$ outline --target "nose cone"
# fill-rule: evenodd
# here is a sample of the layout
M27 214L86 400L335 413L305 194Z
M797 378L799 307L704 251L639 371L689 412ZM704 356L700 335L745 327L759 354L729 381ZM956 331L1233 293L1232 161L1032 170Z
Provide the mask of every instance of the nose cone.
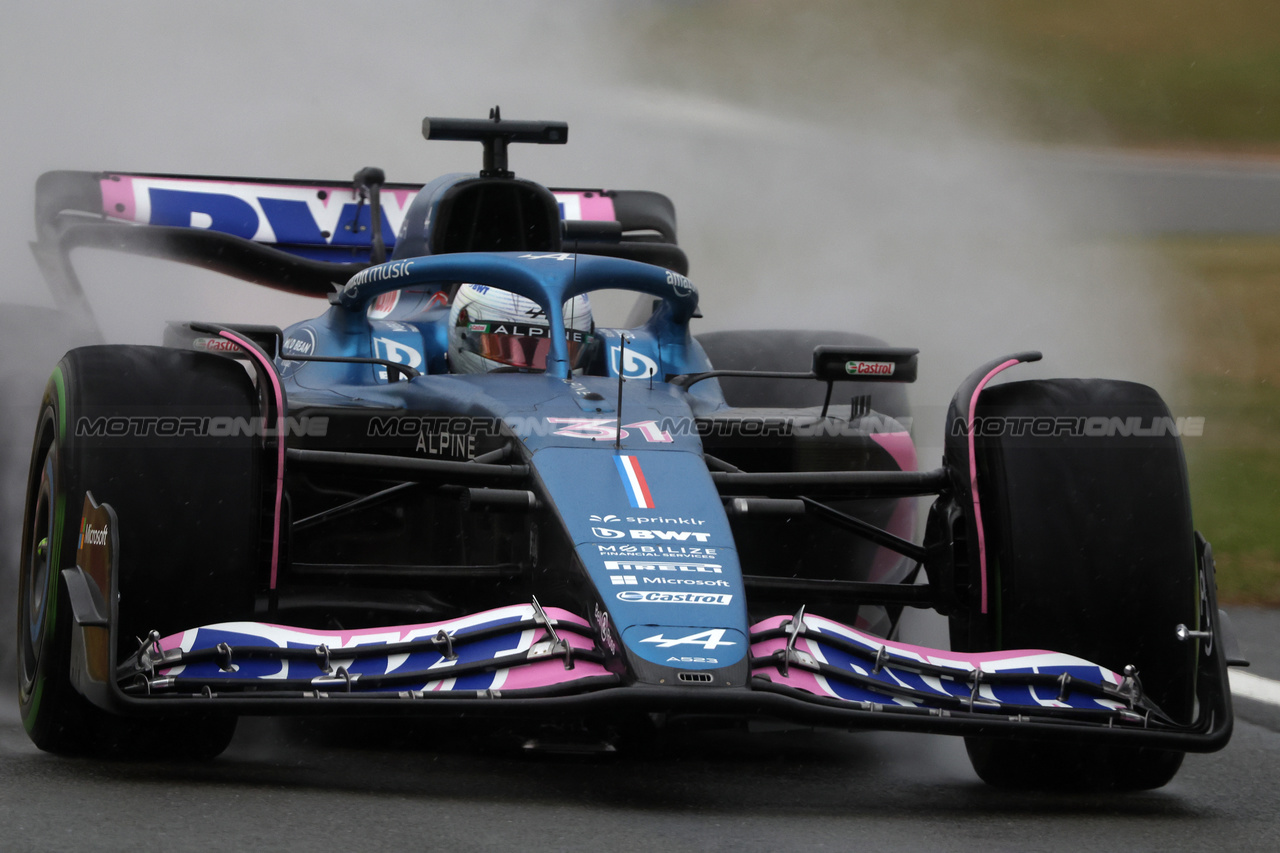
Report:
M742 575L731 531L718 494L700 454L686 450L615 450L610 442L584 442L584 448L550 447L534 453L534 464L553 500L599 602L620 640L617 655L639 681L656 684L741 684L745 683L748 623ZM679 672L707 673L711 678L681 679Z

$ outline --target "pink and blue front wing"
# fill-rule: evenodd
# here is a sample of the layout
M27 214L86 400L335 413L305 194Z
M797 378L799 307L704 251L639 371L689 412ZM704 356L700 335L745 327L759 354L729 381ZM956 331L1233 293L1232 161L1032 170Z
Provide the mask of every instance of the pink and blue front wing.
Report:
M852 702L875 703L923 708L973 702L977 707L1064 709L1122 711L1130 705L1106 694L1119 691L1124 679L1119 674L1072 655L1040 650L1017 650L981 653L957 653L888 641L818 616L804 615L802 633L795 638L788 655L789 636L775 636L790 626L793 617L777 616L757 623L752 629L753 675L819 696ZM1040 676L1038 684L997 676ZM1101 689L1062 689L1069 685ZM769 639L755 639L772 633Z
M351 692L426 692L519 690L548 687L600 676L612 677L595 658L591 629L585 620L553 607L545 612L569 651L553 649L548 628L537 623L532 605L515 605L443 622L347 631L326 631L252 622L221 623L192 629L158 640L163 659L155 664L161 684L218 684L223 690L248 685L347 689Z

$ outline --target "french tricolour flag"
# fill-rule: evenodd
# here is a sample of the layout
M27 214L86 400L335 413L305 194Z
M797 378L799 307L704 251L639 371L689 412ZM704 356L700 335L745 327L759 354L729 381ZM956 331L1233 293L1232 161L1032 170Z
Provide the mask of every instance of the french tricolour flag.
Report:
M632 508L653 509L655 505L639 461L633 456L622 455L614 457Z

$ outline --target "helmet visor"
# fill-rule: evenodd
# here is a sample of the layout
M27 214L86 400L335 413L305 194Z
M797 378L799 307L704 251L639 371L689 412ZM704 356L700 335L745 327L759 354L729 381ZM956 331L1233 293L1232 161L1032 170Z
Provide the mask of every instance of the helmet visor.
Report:
M516 368L545 371L547 357L551 351L550 327L545 325L503 322L466 322L460 342L469 350L486 359ZM575 362L580 349L588 337L588 333L570 329L566 331L570 363Z

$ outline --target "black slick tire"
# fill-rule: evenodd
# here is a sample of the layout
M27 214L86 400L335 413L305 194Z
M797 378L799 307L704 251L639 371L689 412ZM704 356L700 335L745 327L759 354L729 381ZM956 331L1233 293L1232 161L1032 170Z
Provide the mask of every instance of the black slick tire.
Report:
M952 645L961 650L1046 649L1073 654L1121 673L1128 664L1136 667L1145 694L1176 722L1190 723L1195 710L1195 642L1180 642L1175 626L1198 624L1198 568L1184 458L1169 410L1154 390L1134 383L1106 380L1059 379L1008 383L984 390L975 409L975 450L988 570L988 613L980 614L980 584L974 578L971 606L952 618ZM1082 743L966 738L967 749L978 776L997 787L1069 790L1140 790L1164 786L1179 769L1183 753Z
M255 419L258 406L255 390L240 364L218 356L153 347L99 346L71 350L57 366L44 395L31 459L20 563L18 630L19 700L24 727L38 747L52 752L163 759L208 758L226 749L235 728L233 715L119 717L90 704L70 683L68 666L74 625L61 570L75 565L79 518L86 491L115 510L119 525L117 661L133 652L152 629L163 635L204 624L249 616L260 559L261 520L261 439L242 429L226 436L199 435L198 426L181 435L168 433L174 423L201 424L206 418Z

